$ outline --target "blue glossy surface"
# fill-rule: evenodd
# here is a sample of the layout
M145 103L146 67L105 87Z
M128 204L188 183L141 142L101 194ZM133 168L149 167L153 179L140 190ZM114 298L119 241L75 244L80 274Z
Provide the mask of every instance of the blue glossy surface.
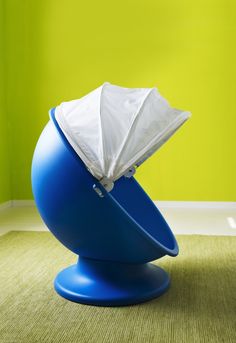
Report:
M178 245L169 227L156 207L134 178L127 179L123 177L116 182L113 191L108 193L103 189L104 197L100 198L93 189L93 185L97 184L102 189L99 183L87 170L83 163L67 141L54 118L54 110L51 110L51 119L43 131L40 137L36 147L32 164L32 184L35 200L39 211L44 221L53 234L69 249L84 258L98 260L102 263L116 262L116 272L119 276L119 264L139 264L140 269L142 264L156 259L165 255L176 256L178 252ZM140 283L140 302L142 293L141 280L135 286L134 293ZM59 293L67 298L65 294L66 290L61 291L59 286L55 288ZM70 285L64 276L68 294L70 294ZM74 301L83 302L82 298L74 297ZM72 267L69 274L71 279L73 272L77 275ZM159 272L155 268L148 275ZM165 282L161 279L163 284L167 285L166 276ZM127 296L125 302L129 303ZM160 285L153 288L159 289ZM161 294L157 290L156 295ZM92 297L89 303L93 303ZM94 304L98 304L94 299ZM135 301L139 301L137 296Z
M117 306L130 305L146 301L161 295L169 287L170 279L168 274L162 269L150 263L138 264L131 264L112 262L99 261L80 257L78 263L65 269L59 273L55 280L54 285L57 292L67 299L72 301L87 304L102 306Z

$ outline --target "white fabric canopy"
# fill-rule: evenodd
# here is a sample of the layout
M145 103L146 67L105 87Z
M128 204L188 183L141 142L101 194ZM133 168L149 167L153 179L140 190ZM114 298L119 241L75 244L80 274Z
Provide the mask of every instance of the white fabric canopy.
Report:
M168 103L159 93L156 88L125 88L106 83L80 99L67 102L64 102L56 108L55 117L60 127L71 145L93 175L99 180L105 178L111 181L115 181L123 175L131 168L139 165L159 148L189 117L190 113L175 109L170 107Z

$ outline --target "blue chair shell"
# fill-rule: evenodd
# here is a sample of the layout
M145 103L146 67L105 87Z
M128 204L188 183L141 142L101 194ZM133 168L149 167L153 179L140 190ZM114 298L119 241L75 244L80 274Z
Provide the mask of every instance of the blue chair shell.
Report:
M129 178L123 177L116 181L113 190L108 193L92 175L68 142L56 121L54 115L54 110L50 112L51 118L40 136L35 151L32 164L32 186L37 207L43 220L50 230L63 245L82 258L121 264L143 264L157 259L167 255L175 257L178 253L178 246L174 236L165 220L155 205L139 184L134 177ZM100 197L94 190L94 184L101 189L104 196Z

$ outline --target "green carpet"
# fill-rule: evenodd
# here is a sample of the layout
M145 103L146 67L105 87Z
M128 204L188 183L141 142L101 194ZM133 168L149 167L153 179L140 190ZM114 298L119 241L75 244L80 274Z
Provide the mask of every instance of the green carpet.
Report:
M77 304L64 300L53 291L53 280L57 272L76 261L76 257L62 246L49 232L13 232L0 237L0 343L41 343L45 342L114 343L147 343L151 342L160 343L168 342L189 343L200 342L215 343L219 342L236 343L236 237L183 236L179 236L180 254L177 258L166 257L159 261L159 265L165 267L172 277L172 285L168 292L161 297L143 304L127 307L113 308L95 307Z

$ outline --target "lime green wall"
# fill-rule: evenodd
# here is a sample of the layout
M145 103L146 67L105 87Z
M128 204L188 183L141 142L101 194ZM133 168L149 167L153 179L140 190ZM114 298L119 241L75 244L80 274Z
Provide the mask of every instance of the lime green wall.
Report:
M14 199L27 199L32 197L30 183L30 167L32 154L37 138L48 119L48 109L64 100L78 98L106 81L128 87L148 87L157 86L162 95L166 97L174 107L190 110L193 116L162 149L139 169L137 177L153 199L170 200L205 200L236 201L236 166L235 151L236 147L235 130L236 125L235 108L235 55L236 3L232 0L200 0L196 1L180 0L125 0L115 1L41 0L6 0L7 14L7 59L8 63L7 102L8 112L11 117L12 189Z
M10 184L10 166L8 137L9 127L7 117L5 90L6 90L6 80L5 75L6 67L4 49L5 44L4 23L4 2L1 0L0 3L0 203L7 201L11 199Z

